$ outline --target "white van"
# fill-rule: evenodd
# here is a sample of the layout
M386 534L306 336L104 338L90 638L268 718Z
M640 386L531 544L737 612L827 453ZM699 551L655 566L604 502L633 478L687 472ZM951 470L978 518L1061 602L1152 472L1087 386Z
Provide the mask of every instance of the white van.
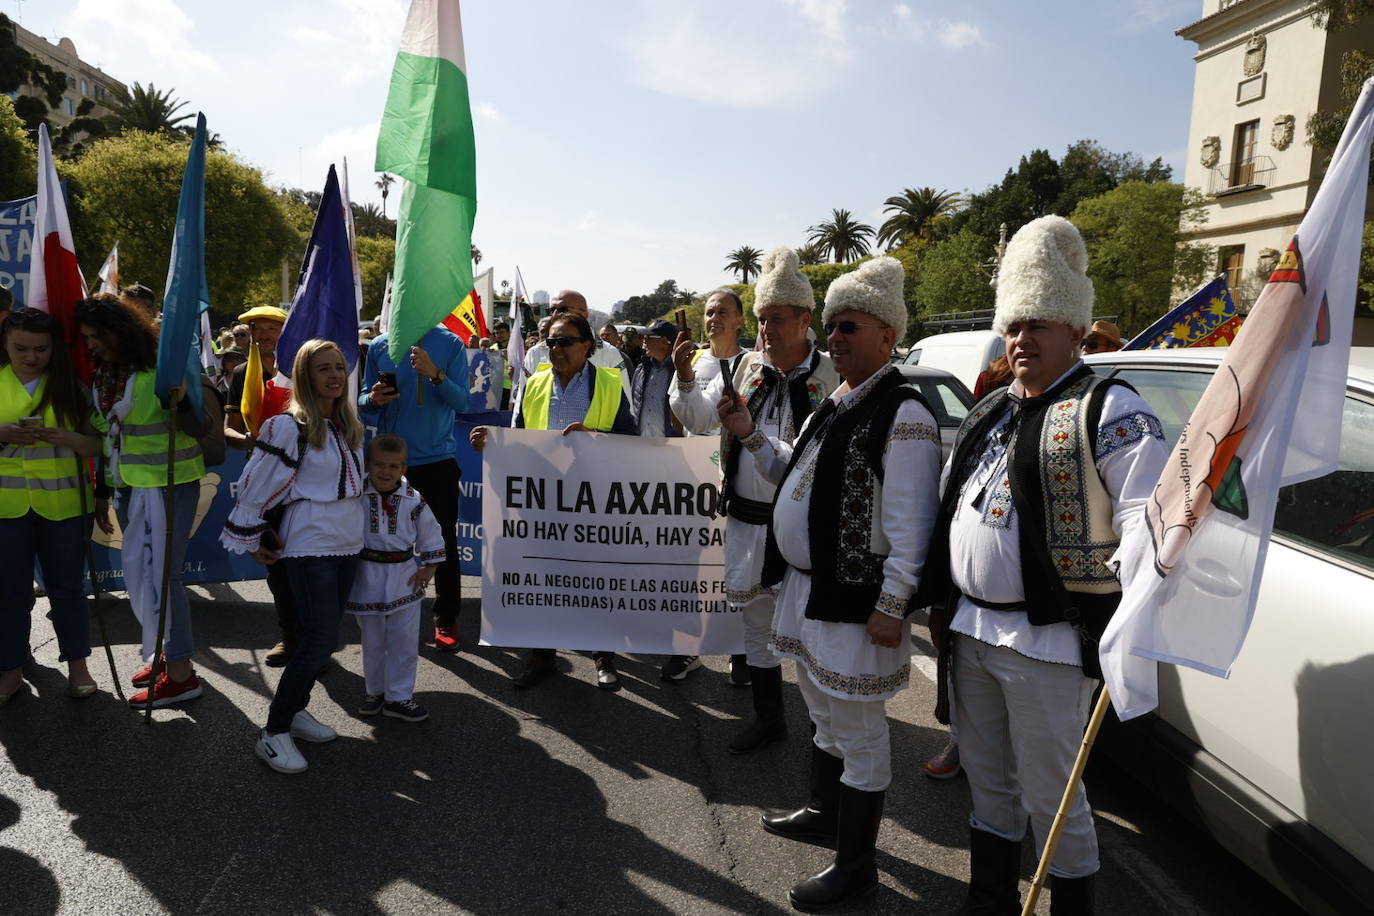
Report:
M929 336L914 344L902 362L907 365L916 365L944 370L956 376L971 391L975 388L978 377L993 359L1005 352L1004 343L1001 336L990 330L950 332Z

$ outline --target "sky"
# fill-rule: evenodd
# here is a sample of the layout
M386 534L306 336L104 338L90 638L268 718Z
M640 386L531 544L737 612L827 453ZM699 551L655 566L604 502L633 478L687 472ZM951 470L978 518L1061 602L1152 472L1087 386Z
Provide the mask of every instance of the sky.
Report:
M1163 158L1182 178L1196 49L1173 32L1201 16L1202 0L965 0L959 3L920 0L468 0L461 7L477 146L478 208L474 239L498 286L519 266L529 291L578 288L599 311L670 278L703 292L736 279L723 266L734 248L805 244L807 229L842 207L875 227L883 222L882 201L909 188L982 191L1035 147L1059 157L1074 140L1093 138L1109 150ZM320 190L329 163L348 159L353 200L381 203L372 164L375 140L408 0L0 0L0 10L51 41L70 36L80 56L126 84L151 82L204 113L229 150L266 172L270 183ZM393 188L386 210L393 217L400 193Z

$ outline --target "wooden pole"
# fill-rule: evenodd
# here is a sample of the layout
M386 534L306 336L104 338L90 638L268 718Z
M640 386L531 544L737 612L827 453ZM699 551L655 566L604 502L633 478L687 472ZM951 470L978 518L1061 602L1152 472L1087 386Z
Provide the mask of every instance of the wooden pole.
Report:
M1109 694L1105 684L1091 715L1073 768L1062 796L1060 805L1045 841L1043 852L1021 912L1025 916L1033 914L1041 890L1044 886L1063 826L1075 796L1093 744L1110 704Z
M101 592L95 572L93 544L93 527L92 510L87 501L86 483L88 478L86 460L77 454L75 460L77 468L78 484L80 491L82 519L88 522L84 542L85 557L92 585L92 602L97 625L104 647L116 694L122 703L126 700L117 669L109 637L101 599Z
M171 573L171 558L174 547L175 451L177 434L176 415L180 393L174 388L171 393L167 415L167 439L168 445L166 458L167 478L164 497L165 513L165 541L155 651L152 662L151 675L145 707L145 724L149 724L151 719L155 689L161 667Z

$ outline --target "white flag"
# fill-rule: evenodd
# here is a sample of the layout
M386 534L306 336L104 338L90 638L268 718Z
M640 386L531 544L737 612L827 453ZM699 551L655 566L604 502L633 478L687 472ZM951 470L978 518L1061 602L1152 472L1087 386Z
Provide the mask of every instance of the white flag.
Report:
M99 292L106 293L118 294L120 289L119 284L118 251L118 241L114 246L99 270L98 277L101 282Z
M521 306L528 298L520 270L517 265L514 288L510 302L509 321L511 328L510 338L507 347L507 359L511 374L512 406L514 403L514 396L522 384L523 367L525 358L525 351L523 329L523 314Z
M1243 644L1254 612L1280 488L1331 473L1338 460L1374 122L1374 79L1365 83L1320 189L1281 260L1190 417L1146 507L1145 523L1126 530L1118 555L1126 585L1120 605L1101 641L1100 658L1109 693L1121 720L1140 715L1157 706L1156 661L1169 662L1226 678Z

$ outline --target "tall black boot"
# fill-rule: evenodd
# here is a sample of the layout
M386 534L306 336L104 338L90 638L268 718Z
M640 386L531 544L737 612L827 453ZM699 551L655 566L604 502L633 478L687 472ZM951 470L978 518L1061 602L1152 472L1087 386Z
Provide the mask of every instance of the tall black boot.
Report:
M738 755L749 753L785 737L787 731L783 708L782 689L782 665L769 668L749 667L752 685L752 696L756 719L734 738L728 746L728 752Z
M970 881L966 902L950 916L1019 916L1021 909L1018 884L1021 853L1021 843L1007 840L982 830L970 829Z
M1072 879L1050 875L1050 916L1091 916L1094 912L1094 896L1095 874L1084 877Z
M832 755L811 744L810 800L807 806L791 812L761 816L761 824L766 831L788 839L835 849L841 784L840 779L844 769L843 759Z
M833 864L820 873L797 884L789 893L789 900L795 908L804 912L814 912L832 909L873 891L879 884L875 860L877 835L881 821L885 797L885 791L868 792L841 785L837 838L838 842L836 858Z

